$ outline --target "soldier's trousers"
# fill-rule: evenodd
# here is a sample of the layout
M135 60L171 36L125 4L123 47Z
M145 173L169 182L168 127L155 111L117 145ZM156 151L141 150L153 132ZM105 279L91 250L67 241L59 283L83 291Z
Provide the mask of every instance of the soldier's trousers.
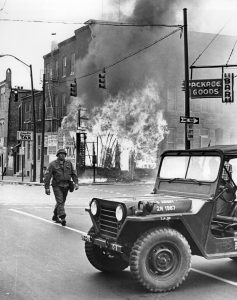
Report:
M56 203L54 211L54 215L59 217L64 218L66 217L65 208L64 209L66 199L68 192L68 187L53 186L53 190L55 197Z

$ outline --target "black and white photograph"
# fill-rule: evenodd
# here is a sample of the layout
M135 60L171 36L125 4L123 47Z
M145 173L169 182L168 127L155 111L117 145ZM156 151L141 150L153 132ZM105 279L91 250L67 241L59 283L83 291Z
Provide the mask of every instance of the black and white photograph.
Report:
M237 296L237 103L237 17L237 0L0 0L0 246L0 300L182 300L186 299L205 300L235 300Z

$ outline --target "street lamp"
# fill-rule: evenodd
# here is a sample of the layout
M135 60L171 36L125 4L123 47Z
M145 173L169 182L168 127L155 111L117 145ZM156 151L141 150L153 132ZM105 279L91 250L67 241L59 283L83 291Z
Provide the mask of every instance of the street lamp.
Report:
M0 54L0 59L1 57L5 57L7 56L12 57L17 60L24 64L25 66L29 67L30 71L31 87L32 97L32 101L33 119L33 181L36 181L36 130L35 113L35 102L34 93L33 82L32 65L29 65L20 59L13 55L9 54Z

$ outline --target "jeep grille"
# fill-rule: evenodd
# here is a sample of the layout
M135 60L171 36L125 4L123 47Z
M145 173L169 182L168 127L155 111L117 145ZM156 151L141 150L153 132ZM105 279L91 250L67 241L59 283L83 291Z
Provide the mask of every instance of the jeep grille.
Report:
M100 210L99 223L101 236L105 238L111 238L116 239L118 231L118 222L115 215L116 207L117 206L114 202L112 206L111 203L101 203Z

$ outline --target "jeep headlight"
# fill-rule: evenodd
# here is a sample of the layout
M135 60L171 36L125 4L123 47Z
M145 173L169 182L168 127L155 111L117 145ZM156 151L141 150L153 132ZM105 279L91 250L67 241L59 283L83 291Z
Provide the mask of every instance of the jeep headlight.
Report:
M124 209L122 205L118 205L116 209L115 215L118 222L119 220L119 222L123 219L124 215Z
M96 200L93 200L90 206L91 212L94 217L97 213L98 211L98 204Z

